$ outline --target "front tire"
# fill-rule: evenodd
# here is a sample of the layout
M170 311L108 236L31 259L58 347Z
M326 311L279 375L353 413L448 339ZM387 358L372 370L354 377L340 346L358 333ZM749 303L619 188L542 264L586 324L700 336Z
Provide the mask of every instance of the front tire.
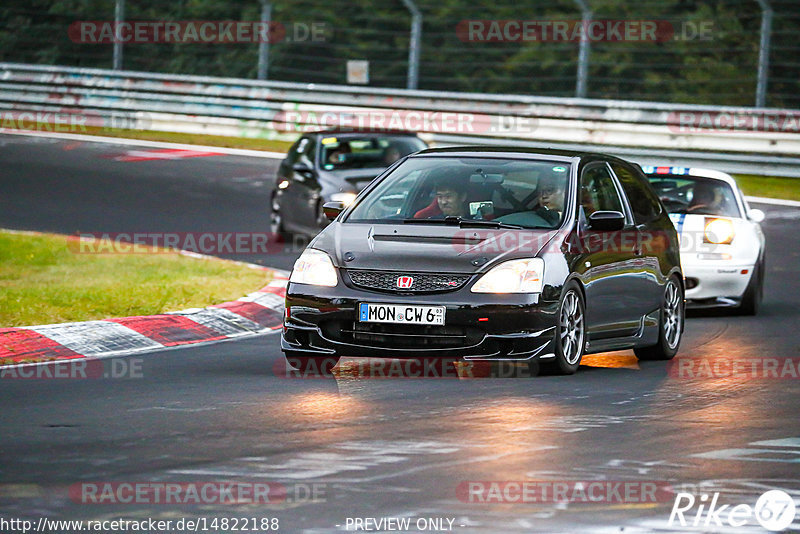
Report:
M270 230L273 235L278 237L286 243L290 242L291 238L291 234L286 231L280 211L280 206L276 200L276 196L274 193L271 200L270 219Z
M317 203L316 213L317 211L316 220L316 228L317 232L322 231L330 222L324 212L323 206L324 202L322 199Z
M639 360L670 360L675 356L679 348L684 326L685 312L685 304L682 286L675 277L671 277L667 282L659 316L659 340L657 344L649 347L635 348L634 352Z
M742 297L741 303L737 311L739 315L747 315L752 316L757 314L763 297L763 263L758 263L755 267L751 276L751 279Z
M585 305L583 295L577 283L572 280L565 288L560 301L554 340L554 348L555 360L548 365L551 370L559 374L574 374L579 367L585 348L586 329L585 320Z

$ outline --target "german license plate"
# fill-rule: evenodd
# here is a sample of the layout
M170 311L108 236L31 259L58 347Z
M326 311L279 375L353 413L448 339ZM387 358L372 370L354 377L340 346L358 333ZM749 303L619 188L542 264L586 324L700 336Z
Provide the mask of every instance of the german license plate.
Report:
M359 303L359 322L392 323L412 324L435 325L444 325L445 317L445 306L422 306L361 303Z

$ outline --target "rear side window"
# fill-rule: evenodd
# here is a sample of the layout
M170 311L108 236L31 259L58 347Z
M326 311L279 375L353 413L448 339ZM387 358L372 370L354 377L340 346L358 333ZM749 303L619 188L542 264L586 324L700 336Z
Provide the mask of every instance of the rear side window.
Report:
M617 162L611 162L611 166L619 181L627 197L633 213L634 219L636 224L644 224L652 221L660 215L662 209L659 200L647 182L629 167Z
M309 139L308 145L305 147L305 151L303 153L303 157L307 158L307 163L314 168L315 164L316 144L313 140Z
M580 200L584 213L587 218L596 211L616 211L624 213L622 205L611 175L605 165L596 165L586 169L581 179Z

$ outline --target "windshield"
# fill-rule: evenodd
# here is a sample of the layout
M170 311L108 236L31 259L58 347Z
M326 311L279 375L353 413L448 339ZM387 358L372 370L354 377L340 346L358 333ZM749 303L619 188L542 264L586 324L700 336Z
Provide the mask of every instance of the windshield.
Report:
M740 211L733 190L729 184L720 180L691 176L662 174L664 175L647 175L648 179L663 203L668 212L733 217L741 217Z
M357 203L346 220L350 222L435 224L443 221L484 221L527 228L556 228L560 226L565 208L565 192L569 177L569 164L558 162L484 158L415 157L406 161L381 181L379 185Z
M402 157L428 147L421 139L411 136L388 136L372 136L356 137L352 136L340 137L334 136L324 137L321 141L321 166L327 170L343 170L363 168L374 168L387 167Z

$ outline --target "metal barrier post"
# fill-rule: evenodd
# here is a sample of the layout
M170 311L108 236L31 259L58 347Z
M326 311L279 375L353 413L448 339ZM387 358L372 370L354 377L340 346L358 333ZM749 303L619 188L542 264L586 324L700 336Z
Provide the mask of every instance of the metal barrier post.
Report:
M587 94L588 64L589 63L590 43L587 34L589 25L592 19L593 14L588 5L587 0L575 0L575 2L581 10L582 16L582 24L583 28L582 37L580 42L578 64L576 88L576 97L581 98L585 98Z
M268 38L259 40L258 60L257 79L262 80L268 79L269 57L269 40L272 36L271 28L269 25L271 21L271 14L272 6L269 0L261 0L261 22L265 25L262 27L267 28L266 32Z
M768 78L771 32L773 12L768 0L758 0L762 13L760 36L760 41L757 85L756 94L756 107L765 107Z
M116 0L115 7L114 45L113 46L113 70L122 70L123 56L123 47L121 29L121 25L125 17L124 13L125 9L125 0Z
M410 12L412 16L409 49L409 60L407 80L407 89L416 89L418 85L419 59L421 46L422 14L412 0L403 0L404 4Z

